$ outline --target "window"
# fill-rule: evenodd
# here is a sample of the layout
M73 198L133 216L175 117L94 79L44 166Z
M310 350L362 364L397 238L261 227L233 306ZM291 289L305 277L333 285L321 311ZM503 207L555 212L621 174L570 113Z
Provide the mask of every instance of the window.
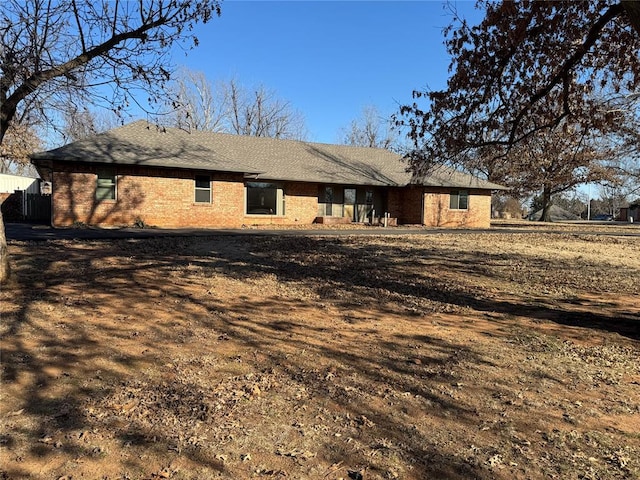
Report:
M332 216L333 212L333 208L334 196L333 187L327 186L324 191L325 211L322 216L326 215L327 216Z
M258 182L250 182L246 184L246 213L252 215L284 215L284 195L283 190L279 185L270 183Z
M464 210L468 209L468 190L453 190L450 194L450 209L455 210Z
M373 205L373 198L374 192L371 190L367 190L365 196L365 201L366 205L371 206Z
M331 186L327 186L324 191L325 195L325 203L330 204L332 204L334 200L334 194L333 189Z
M356 189L354 188L345 188L344 191L344 204L348 205L352 205L356 204Z
M195 203L211 203L211 180L210 176L206 175L195 175Z
M116 200L116 177L114 169L102 169L97 171L96 200L100 201L107 200Z

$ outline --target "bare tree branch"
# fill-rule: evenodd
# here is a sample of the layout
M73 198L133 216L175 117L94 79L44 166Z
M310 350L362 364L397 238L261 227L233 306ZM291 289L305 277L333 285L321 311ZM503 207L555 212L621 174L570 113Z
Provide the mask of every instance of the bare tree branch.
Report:
M201 20L206 22L213 13L219 13L219 3L214 0L203 2L161 0L157 2L140 2L138 9L141 21L134 23L130 9L113 8L107 0L103 1L97 10L90 1L81 5L75 1L70 12L64 5L48 8L46 13L39 13L43 0L30 0L22 9L22 0L8 0L3 6L2 29L19 47L23 34L15 23L33 3L32 29L26 34L38 38L41 48L33 47L31 51L3 50L1 60L2 76L0 80L0 142L14 117L20 103L30 96L35 95L54 80L68 80L70 89L84 89L86 77L107 77L119 87L131 82L136 82L152 91L168 80L168 70L161 65L163 52L171 43L184 39L183 28L187 24ZM68 38L75 35L81 37L80 46L75 48ZM18 60L22 63L19 69L13 68ZM46 21L44 29L38 26L41 21ZM70 25L76 25L75 29L69 31Z
M485 11L485 18L479 25L471 27L457 17L445 31L447 48L452 57L447 88L439 91L414 92L414 104L402 106L395 120L398 125L408 128L414 147L408 156L411 169L420 173L439 163L486 174L492 181L531 191L543 188L550 195L572 183L610 177L616 173L611 159L624 155L622 133L638 113L637 103L630 101L628 111L612 108L606 99L611 96L626 96L637 99L637 91L640 86L640 39L633 13L638 7L630 2L599 0L588 2L520 2L479 0L477 5ZM549 164L547 157L549 150L556 153L555 160ZM583 132L584 141L577 141L573 132Z
M0 147L4 147L6 134L18 120L34 117L46 118L48 112L73 95L90 95L90 85L106 81L115 87L112 108L116 111L122 110L129 98L137 99L129 93L136 88L145 89L151 101L160 99L163 85L169 80L170 67L167 63L166 51L174 43L196 38L189 32L195 22L206 22L214 15L220 13L219 0L142 0L123 4L109 0L73 0L71 7L63 2L48 0L4 0L0 5L0 127ZM9 271L4 227L0 219L0 284L6 280Z

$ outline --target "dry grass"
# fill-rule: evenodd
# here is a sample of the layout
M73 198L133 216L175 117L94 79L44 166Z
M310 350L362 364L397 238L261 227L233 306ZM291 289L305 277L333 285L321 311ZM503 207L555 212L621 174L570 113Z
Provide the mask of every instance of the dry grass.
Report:
M442 233L428 236L366 237L279 237L259 236L71 242L11 243L10 249L19 282L1 292L2 388L0 395L2 478L150 478L467 479L539 479L546 478L609 479L637 478L640 474L640 362L639 238L549 233L476 234Z

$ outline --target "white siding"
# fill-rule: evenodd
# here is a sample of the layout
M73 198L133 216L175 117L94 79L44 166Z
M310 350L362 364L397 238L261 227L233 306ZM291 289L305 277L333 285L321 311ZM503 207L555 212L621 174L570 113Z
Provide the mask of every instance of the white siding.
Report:
M0 174L0 193L12 193L17 190L23 190L29 193L40 193L39 184L39 178L26 177L9 174Z

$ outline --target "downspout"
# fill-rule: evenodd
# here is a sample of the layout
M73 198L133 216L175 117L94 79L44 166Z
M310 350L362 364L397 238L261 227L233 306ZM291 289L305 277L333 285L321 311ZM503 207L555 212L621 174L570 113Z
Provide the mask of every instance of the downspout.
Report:
M425 196L426 194L425 189L423 186L421 197L421 225L425 227Z
M54 165L52 160L51 167L48 173L49 175L49 182L51 183L50 204L51 205L50 212L50 223L49 221L51 227L55 227L54 222L55 215L54 214L55 205L54 198L55 193L54 180Z

